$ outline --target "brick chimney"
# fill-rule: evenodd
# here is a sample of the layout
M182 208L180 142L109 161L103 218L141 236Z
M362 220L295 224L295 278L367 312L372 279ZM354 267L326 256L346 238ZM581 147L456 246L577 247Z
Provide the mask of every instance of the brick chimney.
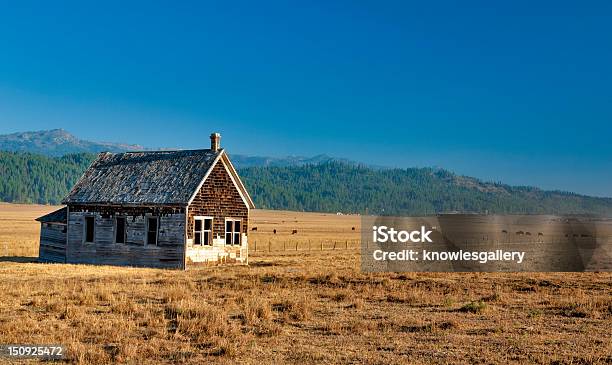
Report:
M211 145L211 150L216 152L217 151L220 149L220 143L221 135L218 133L213 133L210 135Z

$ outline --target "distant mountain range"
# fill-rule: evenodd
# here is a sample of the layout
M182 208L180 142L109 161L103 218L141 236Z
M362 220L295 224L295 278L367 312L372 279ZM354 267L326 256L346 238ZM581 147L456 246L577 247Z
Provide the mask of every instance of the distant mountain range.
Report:
M143 150L143 146L126 144L105 142L93 142L80 139L62 129L53 129L49 130L13 133L13 134L0 135L0 150L15 152L29 152L54 157L59 157L67 154L76 153L98 153L103 151L118 152Z
M81 139L62 129L46 130L14 133L12 134L0 135L0 151L21 152L28 152L53 157L60 157L67 154L86 153L97 153L105 151L112 152L138 151L147 150L144 146L119 143L105 142L94 142ZM237 168L256 167L277 167L300 166L333 162L341 162L351 164L358 164L357 162L333 157L323 154L312 157L295 156L281 157L263 157L231 154L232 161Z

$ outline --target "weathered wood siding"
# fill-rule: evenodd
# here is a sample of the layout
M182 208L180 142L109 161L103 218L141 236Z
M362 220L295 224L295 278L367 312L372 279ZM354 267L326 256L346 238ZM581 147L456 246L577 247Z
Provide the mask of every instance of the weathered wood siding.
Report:
M126 218L126 243L115 243L115 216L110 214L110 209L91 209L70 207L68 218L68 235L66 259L67 263L79 263L145 267L172 268L184 268L185 228L185 213L145 213L141 207L138 215L127 215L126 213L137 213L129 210L119 210L115 213ZM146 245L146 226L145 219L153 214L159 218L158 245ZM85 216L93 216L95 221L94 243L84 243L85 225Z
M221 264L227 263L248 264L248 241L247 237L249 222L249 210L232 180L221 159L215 166L189 206L188 211L187 246L186 258L188 263ZM195 216L204 216L213 217L213 246L205 246L193 245L194 231L194 220ZM225 218L241 218L242 245L225 245Z
M41 223L40 245L39 254L39 262L45 262L66 263L66 240L67 236L66 231L66 224L54 223Z

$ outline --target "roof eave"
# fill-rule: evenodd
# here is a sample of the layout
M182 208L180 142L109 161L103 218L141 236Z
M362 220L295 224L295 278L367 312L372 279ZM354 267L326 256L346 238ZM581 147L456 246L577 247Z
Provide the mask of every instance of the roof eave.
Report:
M67 222L67 210L66 206L51 212L37 218L35 218L35 221L37 221L41 223L51 223L66 224Z
M70 205L97 206L120 207L168 207L185 208L188 204L183 202L165 203L152 203L148 202L138 203L124 203L102 202L92 202L88 201L86 202L68 201L63 204Z

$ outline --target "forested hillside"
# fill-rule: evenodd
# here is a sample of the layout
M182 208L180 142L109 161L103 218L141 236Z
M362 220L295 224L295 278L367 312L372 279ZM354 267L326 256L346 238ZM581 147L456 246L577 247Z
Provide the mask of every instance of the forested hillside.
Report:
M546 191L531 187L513 187L502 184L485 183L473 178L458 176L446 170L427 168L393 169L380 170L334 162L324 164L296 167L247 168L239 171L259 208L334 212L382 214L415 215L433 214L443 212L506 213L597 214L612 215L612 198L595 198L570 193Z
M7 202L15 202L49 204L58 204L92 161L95 155L89 154L72 154L54 158L36 154L15 152L6 152L0 151L0 200Z
M509 213L550 213L554 214L577 213L612 215L612 198L595 198L569 193L545 191L530 187L513 187L502 184L485 183L473 178L458 176L445 170L426 168L396 169L375 169L342 162L329 161L318 164L283 167L254 167L239 169L239 173L259 208L352 213L420 215L444 212ZM94 158L94 154L74 154L55 158L28 153L0 152L0 200L10 202L58 204Z

